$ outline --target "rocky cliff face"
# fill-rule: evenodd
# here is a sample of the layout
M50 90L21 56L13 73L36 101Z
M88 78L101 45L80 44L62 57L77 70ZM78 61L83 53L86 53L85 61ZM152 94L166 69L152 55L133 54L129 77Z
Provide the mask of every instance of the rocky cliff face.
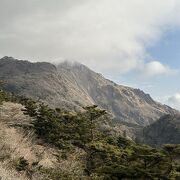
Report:
M9 57L0 58L0 79L7 81L5 86L6 90L22 95L30 96L36 99L43 101L51 106L59 106L71 109L81 109L82 106L96 104L112 113L118 121L123 121L145 126L153 122L163 115L166 114L174 114L176 111L167 106L161 104L154 101L149 95L138 89L117 85L117 84L104 78L102 75L94 72L85 66L78 63L71 63L65 62L58 65L57 67L49 63L41 62L43 63L31 63L27 61L20 61Z
M178 114L176 115L166 115L162 117L157 121L149 126L148 126L143 129L142 138L143 136L142 142L148 144L153 145L160 146L164 144L180 144L180 115Z

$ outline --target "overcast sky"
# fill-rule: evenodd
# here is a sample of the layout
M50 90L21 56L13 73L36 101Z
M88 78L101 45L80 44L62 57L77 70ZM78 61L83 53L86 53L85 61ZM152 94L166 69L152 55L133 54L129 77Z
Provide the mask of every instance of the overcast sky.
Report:
M180 76L179 72L180 68L180 0L151 0L147 1L143 0L0 0L0 56L12 56L16 58L34 61L39 61L60 62L64 60L78 61L105 75L107 77L119 83L143 89L146 92L151 94L155 99L180 109L180 84L179 82Z

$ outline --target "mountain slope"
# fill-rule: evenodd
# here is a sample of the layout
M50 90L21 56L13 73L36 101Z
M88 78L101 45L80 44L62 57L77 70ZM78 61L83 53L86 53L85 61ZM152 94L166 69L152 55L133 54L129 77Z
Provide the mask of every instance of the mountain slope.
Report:
M71 109L81 109L82 106L96 104L112 113L118 121L123 121L145 126L153 122L163 115L166 114L173 114L177 112L169 107L156 102L147 94L140 90L118 85L113 82L106 79L101 75L92 71L85 66L77 63L70 63L66 62L59 65L57 67L49 63L41 62L43 63L31 63L27 61L20 61L9 57L0 58L0 78L6 81L5 89L20 95L30 96L36 99L43 101L51 106L55 107L59 106Z
M163 144L180 144L180 115L178 114L176 115L166 115L160 118L160 119L149 126L145 127L143 131L143 142L147 144L153 145L160 146Z
M77 148L65 159L59 157L63 156L63 151L56 148L50 146L37 137L32 128L26 128L28 127L32 127L32 123L33 119L27 115L24 115L22 110L24 107L20 104L9 102L4 102L0 107L0 150L0 178L8 180L41 180L48 179L46 180L55 179L62 179L53 176L52 179L49 174L55 174L56 171L63 174L72 174L76 176L83 174L83 161L80 156L85 156L85 152L81 149ZM28 165L25 170L21 170L17 169L25 164L19 164L19 163L23 156L23 160L27 161Z
M179 163L180 145L168 145L162 150L156 149L146 145L140 145L135 143L120 136L99 128L99 122L103 123L107 120L103 110L98 109L94 106L89 107L83 112L79 113L69 112L58 109L50 109L44 104L39 105L30 99L22 100L14 98L14 100L21 102L22 104L11 102L5 102L13 95L0 91L1 98L0 103L0 164L0 174L2 179L35 180L79 179L86 179L93 180L98 179L151 179L176 179L180 177L179 168ZM88 116L93 112L97 115L93 117L93 127L89 124L92 120L92 116ZM36 104L34 107L31 103ZM36 113L31 113L35 110ZM83 131L84 127L87 130ZM93 131L93 136L90 135ZM173 152L173 158L171 155Z

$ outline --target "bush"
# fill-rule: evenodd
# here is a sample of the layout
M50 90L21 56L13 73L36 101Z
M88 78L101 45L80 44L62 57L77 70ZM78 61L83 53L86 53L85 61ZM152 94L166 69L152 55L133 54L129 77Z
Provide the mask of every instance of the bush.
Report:
M27 170L29 164L27 160L23 157L20 157L17 161L16 167L17 171L23 171Z

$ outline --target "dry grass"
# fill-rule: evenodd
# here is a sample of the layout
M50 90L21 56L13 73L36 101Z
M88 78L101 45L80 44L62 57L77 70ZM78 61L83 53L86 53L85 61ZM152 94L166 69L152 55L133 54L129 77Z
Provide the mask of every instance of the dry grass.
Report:
M17 179L21 179L21 175L23 180L24 178L25 180L24 174L17 173L13 168L13 164L21 157L23 157L27 160L30 165L30 167L33 162L40 162L40 164L45 166L49 168L53 166L54 162L53 163L54 159L50 152L48 147L44 147L36 144L36 142L34 142L34 135L33 131L26 131L22 128L18 127L13 127L13 125L26 123L26 124L30 122L31 119L29 117L25 116L21 110L23 107L19 104L10 103L8 102L9 103L4 103L0 108L0 161L1 159L0 166L0 174L3 178L8 179L9 175L11 175L10 179L16 179L17 175ZM8 169L11 168L10 170Z
M2 179L3 180L25 180L27 179L25 175L17 173L14 169L10 168L8 168L6 162L4 163L0 163L0 176Z
M32 167L32 162L39 162L37 166L41 166L45 168L55 168L59 170L68 174L81 175L83 174L83 159L85 156L85 152L77 148L76 148L74 152L68 154L67 159L63 159L62 156L63 153L60 151L47 145L39 145L33 132L29 130L25 130L21 127L15 125L18 124L27 124L31 122L31 117L25 116L21 110L23 107L22 105L13 103L5 102L0 108L0 176L5 180L14 180L18 179L19 180L24 179L22 180L28 179L26 172L18 173L14 165L20 157L24 157L28 161L30 170ZM39 172L37 170L31 178L31 179L36 180L42 180L46 177Z
M84 159L86 157L86 153L82 149L76 148L73 153L71 153L67 155L67 159L60 158L58 162L60 167L61 171L65 172L69 174L73 174L75 176L81 175L83 174L83 170L85 165L84 162L85 162Z

